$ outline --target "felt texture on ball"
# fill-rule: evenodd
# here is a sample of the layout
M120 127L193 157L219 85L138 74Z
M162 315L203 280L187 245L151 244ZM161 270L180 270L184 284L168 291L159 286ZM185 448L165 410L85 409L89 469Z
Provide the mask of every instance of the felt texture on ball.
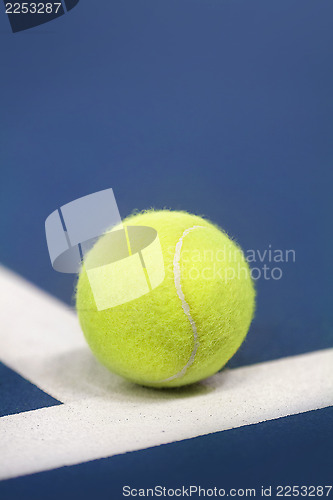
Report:
M99 361L113 372L141 385L156 387L176 387L197 382L219 371L235 353L245 338L254 314L255 304L255 291L248 264L241 249L223 230L204 218L184 212L164 210L151 210L128 217L123 222L123 226L141 226L153 228L157 231L163 257L165 277L160 284L136 299L102 310L97 308L91 284L84 263L79 275L76 291L76 306L80 323L86 339L92 351ZM88 255L87 260L100 253L107 234L101 236ZM100 293L107 292L108 281L105 277L96 283ZM123 285L131 287L131 274L125 274Z

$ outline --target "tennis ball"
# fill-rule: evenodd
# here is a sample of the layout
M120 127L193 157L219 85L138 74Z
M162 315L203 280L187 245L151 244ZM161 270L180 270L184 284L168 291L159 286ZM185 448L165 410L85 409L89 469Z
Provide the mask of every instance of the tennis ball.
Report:
M151 210L128 217L123 223L124 227L146 227L156 229L164 264L164 278L161 283L135 299L99 310L97 306L86 264L93 258L101 263L107 256L105 241L108 233L102 236L89 253L79 275L76 292L76 304L79 320L86 339L92 351L99 361L113 372L141 385L156 387L175 387L193 383L212 375L222 368L238 349L247 333L254 314L255 302L255 292L248 265L240 248L220 228L203 218L183 212L165 210L157 211ZM101 265L98 275L94 275L93 287L99 294L108 296L110 285ZM119 279L123 288L131 292L136 279L134 273L124 273ZM154 252L145 270L154 268ZM157 257L155 268L161 264ZM126 260L117 260L125 266Z

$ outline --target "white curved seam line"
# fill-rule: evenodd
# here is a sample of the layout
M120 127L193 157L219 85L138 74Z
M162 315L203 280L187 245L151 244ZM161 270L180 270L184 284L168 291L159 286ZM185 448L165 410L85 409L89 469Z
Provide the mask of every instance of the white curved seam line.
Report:
M190 357L187 363L180 372L168 378L161 381L162 382L167 382L183 376L189 367L193 364L197 350L199 346L198 336L196 324L191 315L189 305L186 300L181 285L181 281L180 258L183 241L186 235L196 229L203 228L205 226L194 226L185 230L176 245L173 263L174 279L175 286L179 299L181 300L182 308L190 323L193 333L194 342L194 346Z

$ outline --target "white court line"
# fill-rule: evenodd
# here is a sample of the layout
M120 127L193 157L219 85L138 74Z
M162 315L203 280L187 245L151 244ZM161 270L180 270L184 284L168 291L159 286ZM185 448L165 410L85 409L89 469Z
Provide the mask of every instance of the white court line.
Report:
M0 313L0 356L2 361L44 390L66 404L0 418L0 479L9 478L123 453L273 419L333 405L333 349L330 349L222 372L198 385L180 390L159 391L135 386L109 373L94 360L84 342L74 314L65 306L9 272L0 269L0 301L2 305Z

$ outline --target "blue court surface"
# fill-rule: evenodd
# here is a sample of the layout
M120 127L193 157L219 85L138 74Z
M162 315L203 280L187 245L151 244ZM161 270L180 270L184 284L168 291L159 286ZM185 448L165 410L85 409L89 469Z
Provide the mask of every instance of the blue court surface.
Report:
M43 24L13 33L3 2L0 6L1 68L0 215L0 499L116 499L138 497L265 497L296 496L333 498L333 355L332 260L333 56L333 2L306 0L130 0L119 2L81 0L70 9L63 2L64 14ZM80 197L112 187L122 219L135 210L170 208L203 215L221 226L242 246L252 268L257 292L256 314L244 344L222 371L198 384L175 390L155 390L137 386L108 372L93 357L83 337L74 309L75 276L53 271L45 239L44 221L54 210Z

